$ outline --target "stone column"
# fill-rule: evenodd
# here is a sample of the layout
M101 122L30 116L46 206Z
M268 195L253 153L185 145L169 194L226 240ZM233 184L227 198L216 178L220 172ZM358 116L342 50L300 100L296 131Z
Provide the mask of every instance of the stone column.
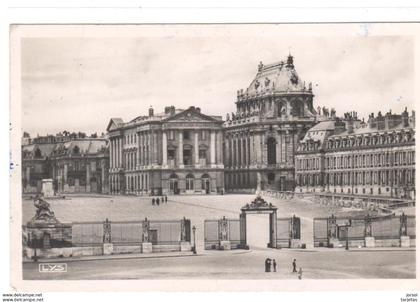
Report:
M140 166L143 166L144 164L144 148L143 150L144 144L144 136L141 132L139 135L140 144L139 142L140 156L140 163L139 161Z
M115 138L113 140L113 169L116 169L117 167L117 142Z
M90 163L87 163L86 166L86 192L90 192L90 167L91 167Z
M106 187L105 181L106 183L105 176L105 160L102 160L101 163L101 193L108 193L109 190L106 189L107 185ZM109 185L108 183L108 187L109 189Z
M217 145L218 155L219 155L217 159L217 164L222 165L223 165L224 160L223 157L223 138L222 131L218 131L217 136Z
M255 138L256 160L256 164L258 164L258 165L262 163L262 159L261 144L261 135L258 133L257 132L254 138Z
M26 174L27 186L31 185L30 184L30 168L28 165L26 168Z
M235 135L234 140L234 160L235 158L234 165L235 167L239 167L240 164L239 159L239 149L238 145L239 143L239 139L237 135Z
M110 169L114 168L113 167L113 142L111 138L109 140L109 151L110 165Z
M233 135L232 135L230 139L230 141L231 151L230 149L231 154L230 159L231 157L231 167L234 167L235 165L235 139Z
M162 134L162 166L165 168L167 165L167 136L166 131L163 131Z
M276 133L276 162L277 164L281 163L281 146L282 148L281 136L277 131Z
M229 150L230 152L229 148L230 138L231 137L227 138L225 142L224 155L224 162L225 166L229 166L230 157Z
M195 131L194 136L194 145L195 165L198 166L199 164L199 153L198 136L198 131L199 130Z
M179 130L178 137L179 135L178 150L178 167L182 168L184 167L183 160L183 134L182 130Z
M64 164L64 184L67 184L68 170L68 164Z
M215 147L215 132L213 131L211 131L210 138L210 157L211 165L214 165L216 160Z
M156 165L157 165L159 161L158 157L159 155L158 138L158 133L157 131L153 131L153 148L152 152L153 158L153 164Z
M120 139L118 138L116 138L116 149L115 151L117 152L115 152L117 155L116 165L118 169L120 166Z
M140 165L140 136L137 132L136 134L137 138L137 144L136 161L136 169L138 169Z

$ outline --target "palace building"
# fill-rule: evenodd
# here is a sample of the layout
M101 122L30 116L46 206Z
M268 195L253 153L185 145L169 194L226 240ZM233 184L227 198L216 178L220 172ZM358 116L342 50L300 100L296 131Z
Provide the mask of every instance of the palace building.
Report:
M32 139L26 133L22 146L22 189L23 193L41 193L43 179L52 179L53 188L55 193L108 193L108 172L109 168L108 149L108 141L106 137L86 137L85 135L61 133L55 136L51 135Z
M243 192L254 193L256 189L263 190L307 192L322 192L334 194L377 196L392 198L415 198L415 116L405 111L400 114L389 112L385 114L371 115L366 123L357 117L357 112L346 113L343 118L338 118L334 109L320 108L314 109L314 96L311 83L306 84L297 74L293 57L289 54L286 60L271 64L259 63L256 74L247 88L237 91L236 113L227 114L225 122L221 116L204 115L198 107L192 106L184 110L169 106L161 113L155 113L151 106L147 116L139 116L128 122L112 117L107 126L107 137L98 138L68 133L31 139L26 132L22 138L22 184L24 193L40 192L42 179L53 179L55 192L93 192L119 194L153 195L172 194L214 194L228 192Z
M334 118L323 121L311 128L300 143L296 155L296 170L297 192L327 192L336 194L415 199L415 117L414 110L410 117L407 109L401 114L394 114L390 111L383 116L381 112L375 117L372 112L366 124L359 120L355 112L346 113L343 119Z
M312 83L307 85L298 75L295 69L293 58L290 54L285 62L281 62L265 65L260 62L256 75L247 89L237 91L236 112L227 117L224 126L224 143L225 187L228 192L245 191L254 192L258 185L262 190L272 190L287 191L294 190L295 182L295 172L294 159L296 148L308 129L316 124L316 112L313 105Z
M109 177L111 194L150 194L154 195L169 194L215 194L224 190L223 156L222 152L223 136L223 122L221 116L209 116L202 113L199 107L191 107L185 110L179 109L172 106L166 107L163 113L155 114L153 108L150 108L148 116L140 116L127 123L118 118L111 119L107 127L110 143L110 164Z

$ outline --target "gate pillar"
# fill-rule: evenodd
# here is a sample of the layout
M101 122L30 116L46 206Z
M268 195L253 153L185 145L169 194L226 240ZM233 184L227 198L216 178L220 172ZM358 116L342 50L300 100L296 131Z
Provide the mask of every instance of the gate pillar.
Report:
M273 248L277 248L277 212L276 210L269 214L270 220L270 245L269 247Z
M241 247L245 249L249 249L248 248L246 240L246 214L243 210L242 213L240 215L240 239Z

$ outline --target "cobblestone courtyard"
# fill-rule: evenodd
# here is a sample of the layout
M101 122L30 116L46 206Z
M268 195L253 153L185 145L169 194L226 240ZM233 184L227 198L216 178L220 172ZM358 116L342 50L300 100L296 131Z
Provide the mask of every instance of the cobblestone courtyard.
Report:
M354 249L348 252L341 249L332 249L320 248L313 250L312 218L336 214L358 214L345 209L335 209L317 204L306 199L280 200L269 197L263 197L278 207L278 217L289 217L294 214L302 218L302 242L307 244L307 250L294 250L286 249L278 250L253 248L249 251L204 251L204 219L219 219L223 216L230 218L238 218L242 206L252 201L253 195L182 196L170 197L167 204L152 206L151 197L109 196L69 196L63 200L50 200L51 208L61 222L91 221L101 221L108 217L111 221L142 220L146 217L150 219L182 219L185 215L197 228L197 242L198 256L162 258L79 261L68 262L68 273L59 276L55 275L42 276L42 278L86 279L96 279L195 278L223 278L227 279L246 278L276 278L281 279L298 277L291 273L291 261L295 258L303 269L305 278L415 278L415 251L399 249ZM36 263L23 263L24 277L28 279L40 278ZM23 224L35 214L31 199L23 199ZM278 272L268 274L263 272L266 257L277 259Z

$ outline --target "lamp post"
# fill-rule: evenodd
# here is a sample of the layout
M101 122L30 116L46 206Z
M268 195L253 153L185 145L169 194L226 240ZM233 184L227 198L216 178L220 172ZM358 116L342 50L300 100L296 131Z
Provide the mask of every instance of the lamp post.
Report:
M36 262L38 261L37 250L37 238L36 234L33 234L33 246L34 250L33 261Z
M193 235L193 254L197 254L196 247L196 241L195 237L196 227L194 226L192 227Z

